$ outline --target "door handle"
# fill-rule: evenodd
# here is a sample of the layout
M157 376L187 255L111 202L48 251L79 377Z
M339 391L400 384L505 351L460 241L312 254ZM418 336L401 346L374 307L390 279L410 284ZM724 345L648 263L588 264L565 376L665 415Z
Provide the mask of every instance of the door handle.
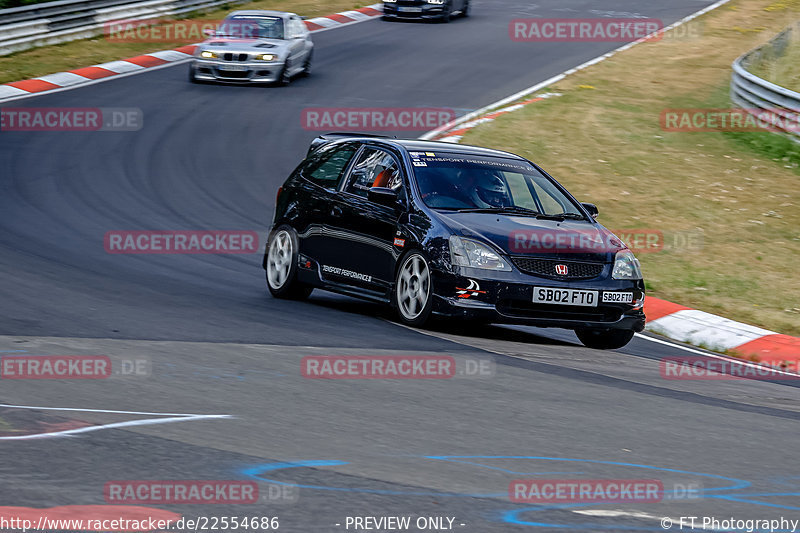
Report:
M331 216L337 217L341 216L343 212L340 206L333 206L331 210Z

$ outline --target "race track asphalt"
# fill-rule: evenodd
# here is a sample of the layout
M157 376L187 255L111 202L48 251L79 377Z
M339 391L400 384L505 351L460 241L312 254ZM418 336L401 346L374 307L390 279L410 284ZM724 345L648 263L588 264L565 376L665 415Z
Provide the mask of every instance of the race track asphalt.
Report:
M284 88L188 84L184 64L16 102L12 106L134 108L142 111L143 129L133 132L1 132L0 150L0 355L105 354L115 360L145 360L148 374L89 381L1 381L0 431L8 437L36 425L54 431L77 423L94 424L98 430L69 437L0 441L0 505L36 507L103 504L103 485L112 480L249 479L259 481L265 501L252 505L165 505L186 516L280 516L281 531L344 531L346 516L449 516L456 530L476 533L557 528L562 531L662 531L660 517L798 518L797 393L793 382L719 381L666 381L659 374L659 359L697 354L641 336L624 349L605 353L583 348L569 331L493 327L465 330L453 325L422 332L395 325L384 308L317 291L308 302L275 301L267 293L259 255L114 255L104 252L103 235L110 230L254 230L265 238L278 186L301 159L315 133L301 128L300 113L307 107L447 107L463 115L618 47L619 43L514 43L508 36L509 19L647 15L670 23L712 3L707 1L562 1L484 0L475 4L473 17L446 25L371 21L314 34L317 49L313 75ZM302 378L299 361L307 355L452 355L460 366L486 360L487 374L450 380L324 381ZM665 501L535 506L510 502L506 492L511 479L530 478L659 479L669 492ZM229 416L106 428L102 425L162 418L149 412ZM291 498L267 497L283 483L292 484ZM79 411L27 410L17 406L73 408Z

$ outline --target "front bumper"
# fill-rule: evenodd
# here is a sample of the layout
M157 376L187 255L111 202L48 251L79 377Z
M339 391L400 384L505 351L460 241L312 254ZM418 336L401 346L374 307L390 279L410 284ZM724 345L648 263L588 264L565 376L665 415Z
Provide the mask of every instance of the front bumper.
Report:
M285 64L281 61L269 61L235 62L212 59L195 59L191 66L197 80L206 81L269 83L277 82Z
M416 3L410 6L408 3L399 5L396 3L384 3L383 8L384 16L403 18L411 18L434 19L442 18L446 14L447 6L443 4L439 5L438 4Z
M617 329L640 331L644 330L645 316L643 311L644 287L643 281L632 281L605 279L582 281L560 281L524 275L515 272L487 274L486 271L462 268L462 276L444 272L436 272L434 310L435 314L497 323L531 325L539 327ZM534 287L598 291L598 305L593 307L536 303L532 300ZM603 293L628 292L633 293L633 304L621 303L603 303Z

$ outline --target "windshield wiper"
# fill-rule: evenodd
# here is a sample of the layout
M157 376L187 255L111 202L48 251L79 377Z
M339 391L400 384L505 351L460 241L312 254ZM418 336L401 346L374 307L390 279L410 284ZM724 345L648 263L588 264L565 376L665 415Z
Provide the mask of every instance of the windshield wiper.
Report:
M523 214L533 216L542 216L542 213L534 210L518 206L505 206L507 207L469 208L464 208L456 210L460 212L489 213L508 213Z
M538 218L543 218L555 220L564 220L568 219L575 220L585 220L585 217L583 215L576 213L562 213L558 214L543 214Z
M458 209L457 212L495 213L509 213L533 216L539 219L556 220L564 220L568 219L577 220L586 220L583 215L576 213L547 214L539 212L535 210L519 206L507 206L505 207L471 208Z

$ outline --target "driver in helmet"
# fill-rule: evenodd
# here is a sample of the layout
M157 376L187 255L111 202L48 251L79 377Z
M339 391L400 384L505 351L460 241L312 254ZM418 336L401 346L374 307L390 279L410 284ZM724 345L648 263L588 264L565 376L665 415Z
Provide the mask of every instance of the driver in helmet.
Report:
M475 207L481 208L498 207L507 207L512 205L510 194L503 179L495 173L491 171L482 171L471 169L464 172L462 182L458 188L471 200Z

